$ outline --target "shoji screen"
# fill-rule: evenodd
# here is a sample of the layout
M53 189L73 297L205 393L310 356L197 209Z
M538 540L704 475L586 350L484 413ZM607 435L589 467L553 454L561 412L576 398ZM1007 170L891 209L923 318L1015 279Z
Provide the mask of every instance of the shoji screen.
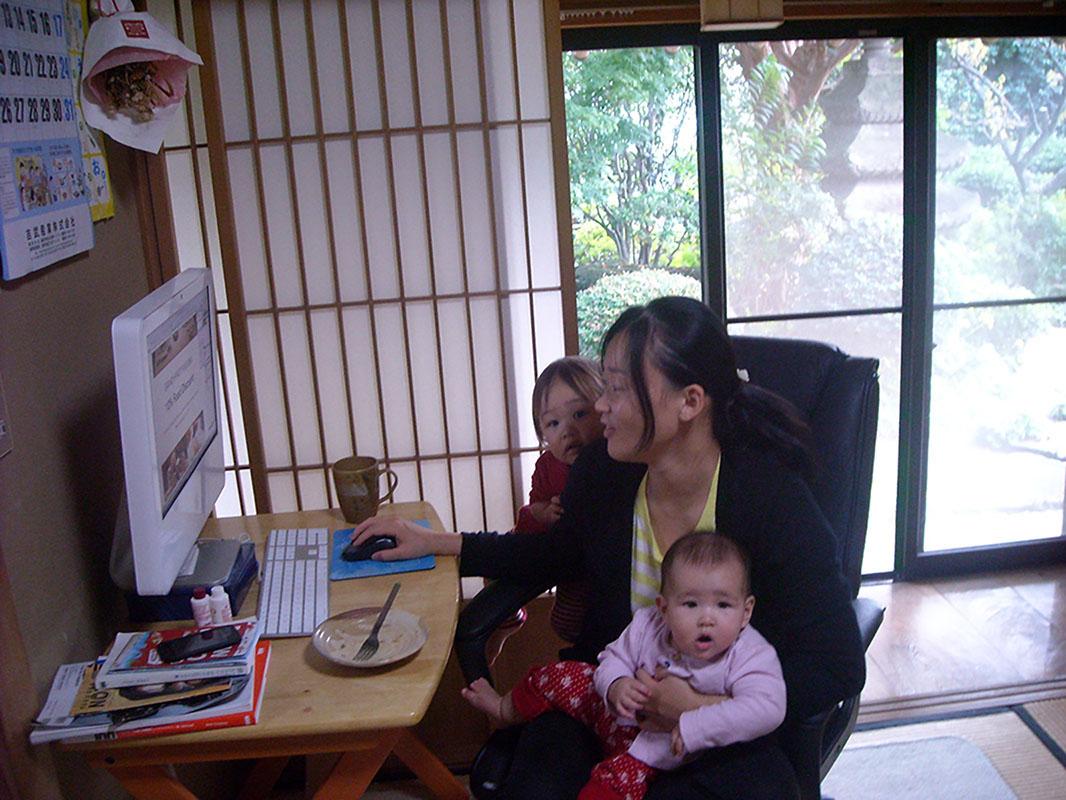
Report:
M229 319L223 340L232 342L247 435L234 450L250 464L259 511L333 505L328 464L352 451L384 457L400 476L397 498L432 501L447 526L508 528L523 496L537 445L528 406L537 370L564 352L564 318L572 325L573 285L564 286L559 263L570 259L565 181L559 209L556 154L566 155L558 114L553 132L549 84L558 93L557 67L558 11L535 0L371 0L287 2L248 1L193 4L197 47L205 59L203 123L192 103L183 139L176 136L166 155L181 260L222 266ZM184 16L182 32L190 42L190 17Z
M255 513L257 509L252 476L252 460L246 438L232 322L233 318L222 267L218 225L216 220L199 70L189 72L187 99L164 144L165 177L172 220L157 220L158 225L172 222L176 249L175 262L162 264L165 273L195 267L207 267L213 270L218 312L216 329L220 343L222 370L220 378L226 471L225 489L216 506L216 513L222 516ZM193 28L190 1L154 0L147 9L193 49L197 49Z

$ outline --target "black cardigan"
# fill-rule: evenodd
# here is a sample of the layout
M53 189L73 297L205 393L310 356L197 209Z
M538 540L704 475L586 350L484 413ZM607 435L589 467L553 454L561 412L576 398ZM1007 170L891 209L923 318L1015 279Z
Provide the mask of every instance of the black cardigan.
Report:
M782 664L788 692L788 719L802 719L860 691L865 679L864 655L848 589L837 560L835 536L803 480L766 453L744 450L723 455L716 504L716 526L742 543L751 555L752 589L756 602L751 623L775 646ZM636 493L646 465L615 462L607 455L605 442L587 447L572 468L562 500L565 511L558 524L547 534L513 536L493 533L463 534L460 573L548 585L579 578L590 582L591 602L580 638L564 655L594 663L598 654L631 621L630 588L633 510Z

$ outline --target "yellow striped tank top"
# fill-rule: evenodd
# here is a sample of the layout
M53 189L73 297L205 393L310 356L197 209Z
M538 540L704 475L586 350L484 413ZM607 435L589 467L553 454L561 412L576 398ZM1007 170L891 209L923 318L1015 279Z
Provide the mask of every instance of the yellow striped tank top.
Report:
M633 613L640 608L654 604L659 591L661 566L663 555L653 533L647 501L646 491L647 473L639 485L634 505L631 570L631 609ZM696 530L715 531L715 510L720 464L720 459L715 469L705 506L697 525Z

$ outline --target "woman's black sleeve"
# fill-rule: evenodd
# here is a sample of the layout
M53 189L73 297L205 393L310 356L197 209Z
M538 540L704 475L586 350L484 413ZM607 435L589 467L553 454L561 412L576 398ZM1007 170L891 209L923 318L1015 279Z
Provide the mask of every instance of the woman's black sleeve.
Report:
M465 576L478 576L547 585L583 578L586 574L583 540L596 530L597 503L603 493L600 482L607 459L605 446L590 446L585 449L571 468L561 500L564 511L561 517L548 532L523 534L482 532L463 534L459 571Z
M572 522L566 512L549 532L543 533L497 533L493 532L463 533L460 560L460 573L464 576L479 576L497 579L506 579L524 583L540 583L551 585L561 581L571 580L581 575L582 554L577 538L570 529Z
M788 691L788 720L803 719L861 691L865 678L865 659L849 590L839 563L835 536L805 484L797 477L790 476L779 482L769 505L760 552L752 554L754 564L762 564L755 606L764 605L758 629L776 644Z

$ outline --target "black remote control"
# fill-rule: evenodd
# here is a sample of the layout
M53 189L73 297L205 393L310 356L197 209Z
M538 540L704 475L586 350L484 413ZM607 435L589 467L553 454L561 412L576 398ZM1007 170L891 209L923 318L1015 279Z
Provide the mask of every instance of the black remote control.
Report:
M165 663L171 663L223 648L230 647L240 642L241 638L236 627L231 625L198 631L192 634L160 643L157 648L160 659Z

